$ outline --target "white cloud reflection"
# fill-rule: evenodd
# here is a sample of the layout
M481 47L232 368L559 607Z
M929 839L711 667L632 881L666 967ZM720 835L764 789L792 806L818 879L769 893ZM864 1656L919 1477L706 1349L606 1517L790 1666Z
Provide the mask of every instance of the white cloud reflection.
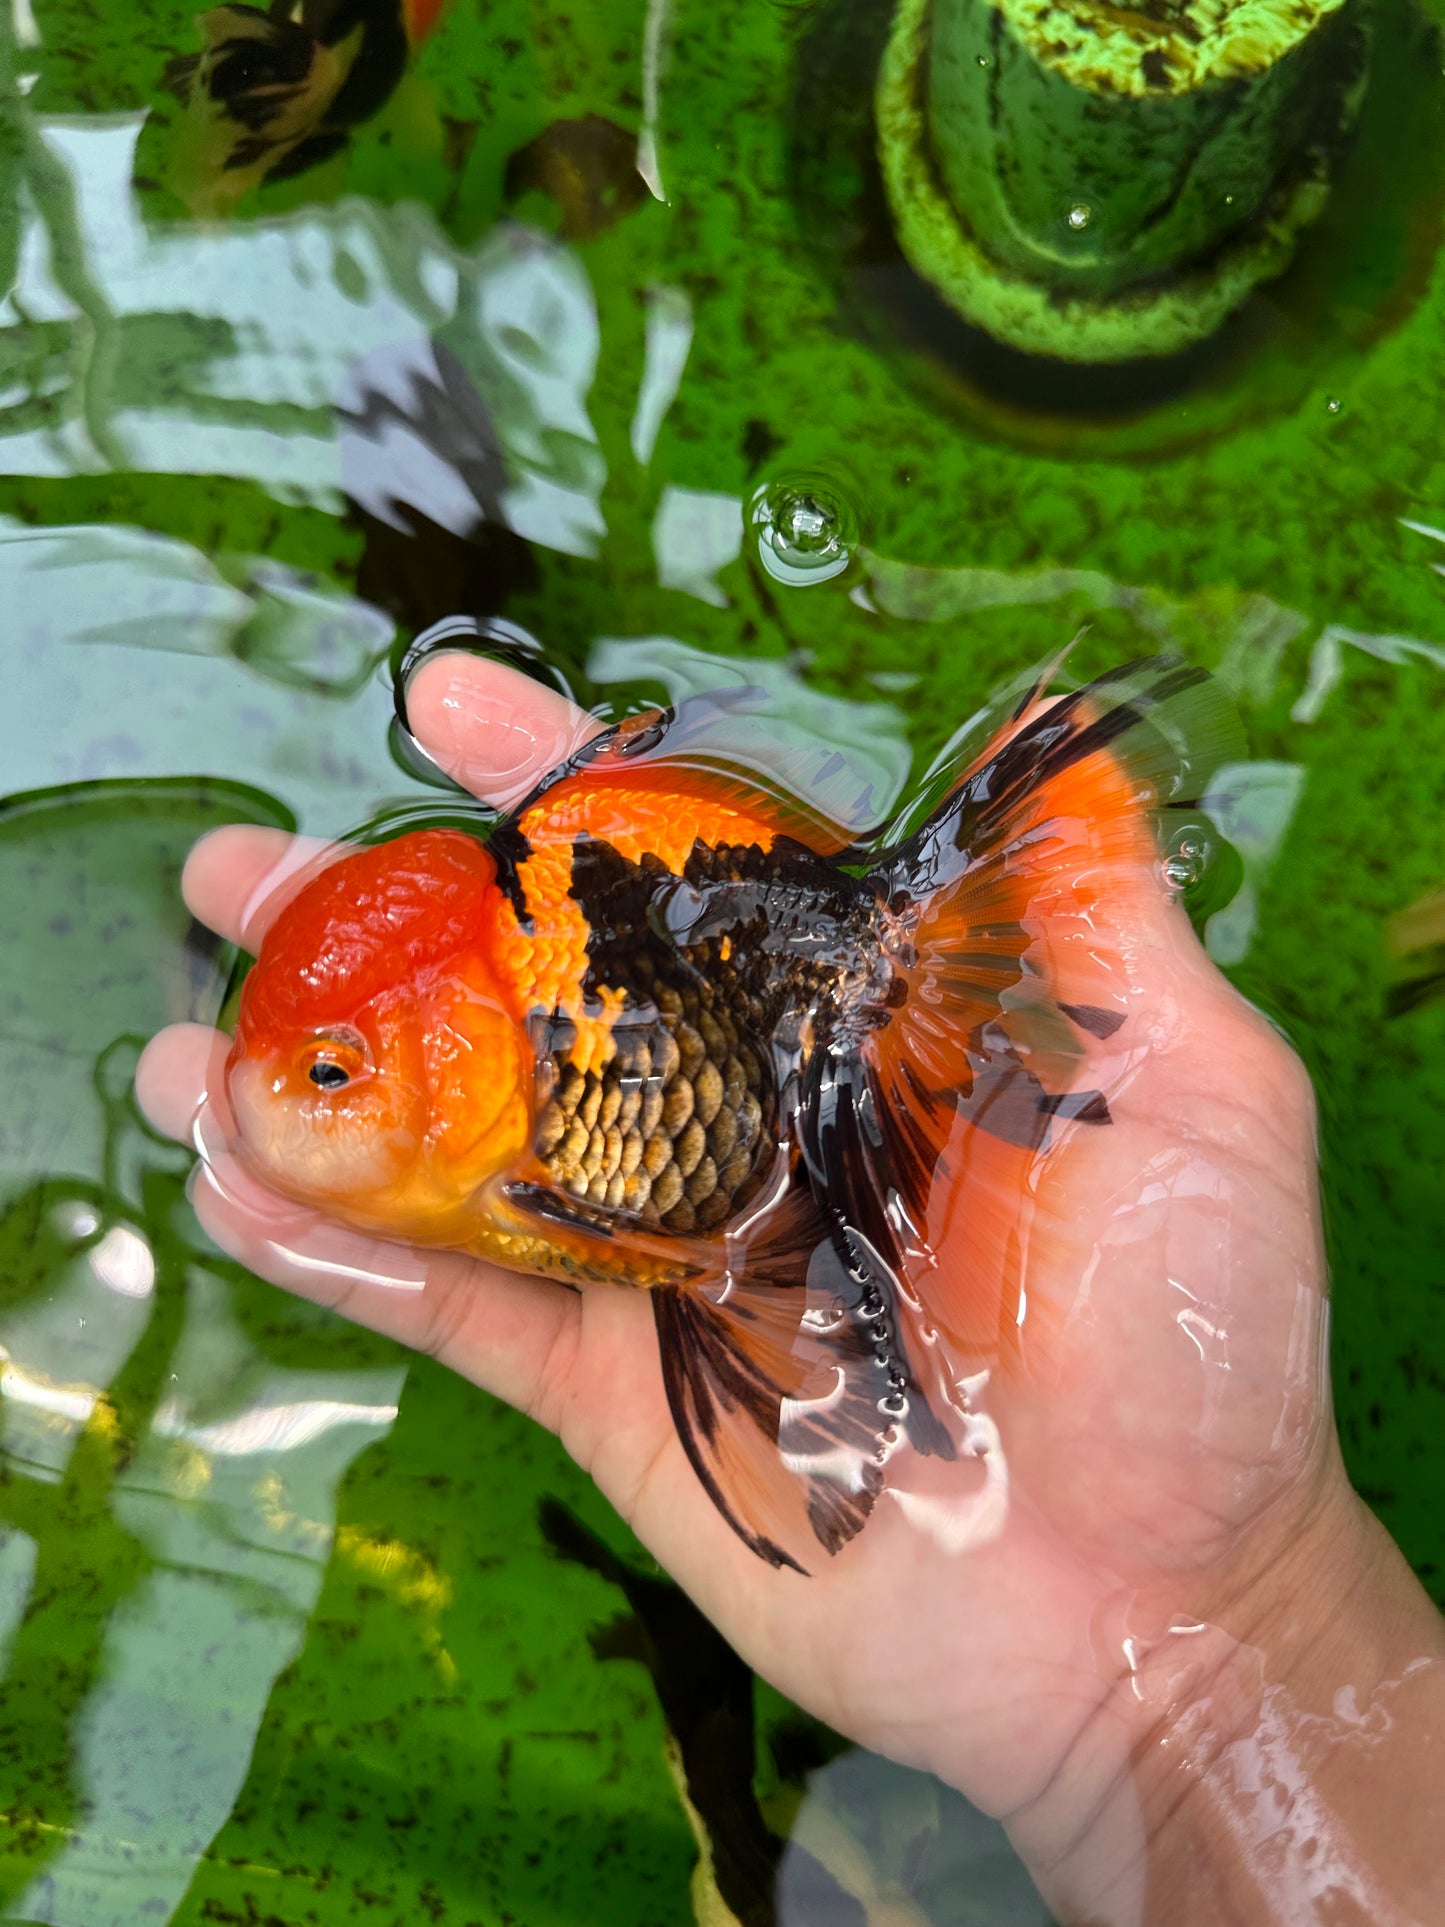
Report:
M146 224L131 182L144 115L132 115L35 118L34 136L72 178L75 234L58 237L85 262L85 314L78 313L74 280L58 270L52 233L28 196L20 204L19 266L13 295L0 301L0 335L51 321L75 328L75 340L59 358L16 355L32 372L0 406L0 461L8 473L62 475L122 464L141 471L222 475L256 482L277 498L339 511L345 482L338 402L355 397L357 365L406 358L435 334L447 340L493 419L506 471L501 513L523 537L578 555L593 554L604 529L599 504L606 469L586 405L601 348L596 306L586 272L572 253L534 230L500 223L473 250L455 250L428 211L414 204L384 209L356 199L220 228L184 223ZM165 388L134 380L162 344L173 374ZM109 337L82 390L73 365L85 340ZM47 393L70 398L61 420L34 426L35 402ZM420 510L428 515L439 463L419 463ZM443 468L450 458L443 420L436 455Z
M356 1424L382 1430L395 1420L399 1408L394 1404L365 1404L323 1399L312 1399L287 1403L254 1406L229 1418L205 1424L188 1424L183 1408L173 1401L158 1408L151 1429L161 1437L180 1439L216 1456L235 1457L292 1450L306 1445L339 1428Z
M150 1296L155 1284L155 1261L149 1245L142 1235L131 1226L118 1224L111 1227L88 1255L91 1270L107 1288L125 1297L138 1299Z
M9 1403L29 1408L81 1427L89 1420L100 1394L94 1387L56 1384L43 1374L30 1372L7 1358L0 1366L0 1397Z

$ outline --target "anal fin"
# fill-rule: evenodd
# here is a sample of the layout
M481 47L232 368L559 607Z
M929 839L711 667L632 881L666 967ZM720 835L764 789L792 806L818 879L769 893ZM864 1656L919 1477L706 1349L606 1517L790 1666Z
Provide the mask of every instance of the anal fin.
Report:
M781 1198L753 1215L749 1225L721 1242L727 1254L710 1274L653 1291L666 1391L682 1444L709 1496L738 1535L768 1563L807 1572L797 1553L811 1538L833 1555L862 1529L884 1484L887 1462L905 1434L910 1401L867 1279L838 1251L833 1230L799 1177Z

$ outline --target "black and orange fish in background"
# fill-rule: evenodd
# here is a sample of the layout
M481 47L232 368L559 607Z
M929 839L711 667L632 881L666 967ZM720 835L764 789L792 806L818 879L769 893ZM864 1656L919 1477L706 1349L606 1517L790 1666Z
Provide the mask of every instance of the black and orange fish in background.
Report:
M296 176L344 148L353 130L377 113L394 92L414 51L435 26L446 0L279 0L268 10L241 4L222 4L197 17L201 51L178 56L167 68L164 82L185 108L169 170L171 184L195 214L223 213L255 185Z
M1445 996L1445 888L1428 893L1389 920L1386 929L1387 948L1391 959L1393 980L1389 988L1386 1007L1390 1015L1397 1016Z
M1108 1084L1131 1050L1129 978L1096 913L1132 879L1155 877L1154 811L1192 798L1235 742L1231 708L1200 670L1161 658L1122 669L1050 704L1036 683L981 752L951 769L922 827L860 843L818 808L772 790L709 747L718 710L702 699L605 731L544 782L486 841L455 829L422 830L344 854L306 882L275 919L245 985L226 1083L244 1160L276 1189L383 1237L455 1249L576 1284L651 1291L670 1407L697 1474L730 1525L765 1559L795 1566L809 1531L831 1553L857 1533L902 1459L948 1459L958 1448L962 1373L1018 1347L1030 1184L1062 1133L1109 1126ZM936 1261L944 1221L963 1216L946 1273Z

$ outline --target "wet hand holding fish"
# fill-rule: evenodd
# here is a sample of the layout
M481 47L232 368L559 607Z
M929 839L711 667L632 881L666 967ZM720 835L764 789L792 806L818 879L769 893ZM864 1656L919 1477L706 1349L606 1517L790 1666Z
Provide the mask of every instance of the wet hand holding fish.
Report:
M227 1081L243 1160L275 1188L372 1234L458 1250L573 1284L650 1290L671 1414L698 1478L733 1529L769 1563L798 1566L810 1540L834 1553L858 1532L884 1491L945 1544L987 1531L991 1484L940 1502L938 1469L961 1457L987 1458L994 1435L971 1407L970 1379L1017 1368L1022 1346L1047 1341L1025 1317L1030 1199L1037 1167L1069 1132L1109 1126L1109 1088L1134 1058L1128 969L1096 939L1096 911L1153 865L1152 809L1191 796L1233 741L1228 706L1199 672L1162 660L1129 666L1050 706L1034 686L991 742L950 770L920 828L858 845L820 810L764 787L712 751L709 705L635 719L589 744L553 774L483 843L456 830L425 830L346 855L306 883L274 920L244 991ZM943 1270L937 1252L949 1220L965 1261Z
M1134 833L1095 843L1065 813L1058 834L1077 839L1066 885L1033 897L1033 935L995 1022L1030 1045L1030 1067L1046 1093L1102 1091L1112 1123L1050 1118L1050 1145L1029 1157L950 1105L947 1152L916 1244L890 1196L883 1218L905 1234L918 1296L962 1314L989 1279L982 1259L1025 1237L1023 1347L1048 1336L1046 1370L998 1369L976 1396L1004 1449L947 1462L904 1444L888 1456L869 1523L835 1561L816 1557L801 1498L790 1515L814 1578L773 1569L723 1523L681 1445L658 1364L654 1290L569 1288L448 1249L402 1246L340 1223L333 1206L286 1200L245 1162L224 1087L231 1040L191 1024L164 1031L144 1053L136 1089L156 1128L205 1151L192 1191L200 1225L243 1268L430 1355L545 1426L751 1667L789 1697L858 1742L934 1772L1005 1822L1058 1919L1277 1920L1281 1852L1291 1877L1399 1898L1408 1918L1434 1918L1393 1816L1420 1803L1444 1664L1419 1665L1439 1627L1407 1568L1344 1477L1326 1395L1322 1258L1309 1081L1282 1038L1214 970ZM445 652L424 661L406 687L409 723L431 757L484 800L505 805L597 728L553 691L495 663ZM228 942L263 951L320 851L274 831L219 830L194 850L183 883L190 910ZM1307 1834L1285 1836L1274 1782L1233 1772L1278 1745L1305 1776ZM960 1559L945 1531L959 1489L988 1482L1007 1455L990 1526ZM1075 1015L1103 1010L1111 982L1126 1015L1110 1039L1056 1018L1035 989L1067 978ZM796 1335L826 1339L832 1301L806 1304L796 1281L778 1296ZM482 1493L503 1426L458 1435L453 1448ZM1162 799L1180 747L1138 766L1128 731L1109 746ZM980 889L1051 834L1027 828L977 878ZM1001 1146L1025 1180L1025 1202L983 1183ZM527 1534L516 1571L527 1589L551 1583ZM726 1384L716 1407L718 1436L746 1417ZM963 1057L999 1061L990 1028ZM425 1404L437 1380L420 1371L406 1397ZM1395 1803L1382 1825L1370 1817L1372 1790ZM835 866L857 877L874 867L866 852ZM827 1121L839 1131L859 1109L838 1101Z

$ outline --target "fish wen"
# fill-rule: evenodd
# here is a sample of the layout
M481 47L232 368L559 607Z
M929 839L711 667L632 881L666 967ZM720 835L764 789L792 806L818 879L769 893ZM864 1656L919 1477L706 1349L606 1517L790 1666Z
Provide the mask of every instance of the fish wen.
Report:
M446 0L277 0L269 9L222 3L197 17L201 51L177 56L167 66L164 83L184 109L169 170L170 184L193 213L207 217L225 212L258 184L297 176L342 151L354 129L379 112L401 81L411 54L434 28Z
M382 1238L459 1250L576 1285L650 1291L667 1396L683 1447L714 1505L756 1554L799 1571L810 1538L833 1554L855 1537L884 1490L948 1544L936 1470L989 1444L970 1402L970 1375L1015 1363L1027 1324L1025 1212L1039 1166L1075 1132L1108 1128L1110 1080L1128 1060L1131 994L1098 912L1142 876L1160 890L1152 813L1196 798L1212 768L1238 751L1232 707L1201 670L1160 657L1130 664L1054 701L1035 679L981 746L960 748L901 824L870 836L720 754L717 696L634 717L593 739L482 840L456 828L419 829L333 859L279 910L244 985L226 1083L243 1163L281 1193ZM939 1224L967 1219L966 1263L938 1264Z

